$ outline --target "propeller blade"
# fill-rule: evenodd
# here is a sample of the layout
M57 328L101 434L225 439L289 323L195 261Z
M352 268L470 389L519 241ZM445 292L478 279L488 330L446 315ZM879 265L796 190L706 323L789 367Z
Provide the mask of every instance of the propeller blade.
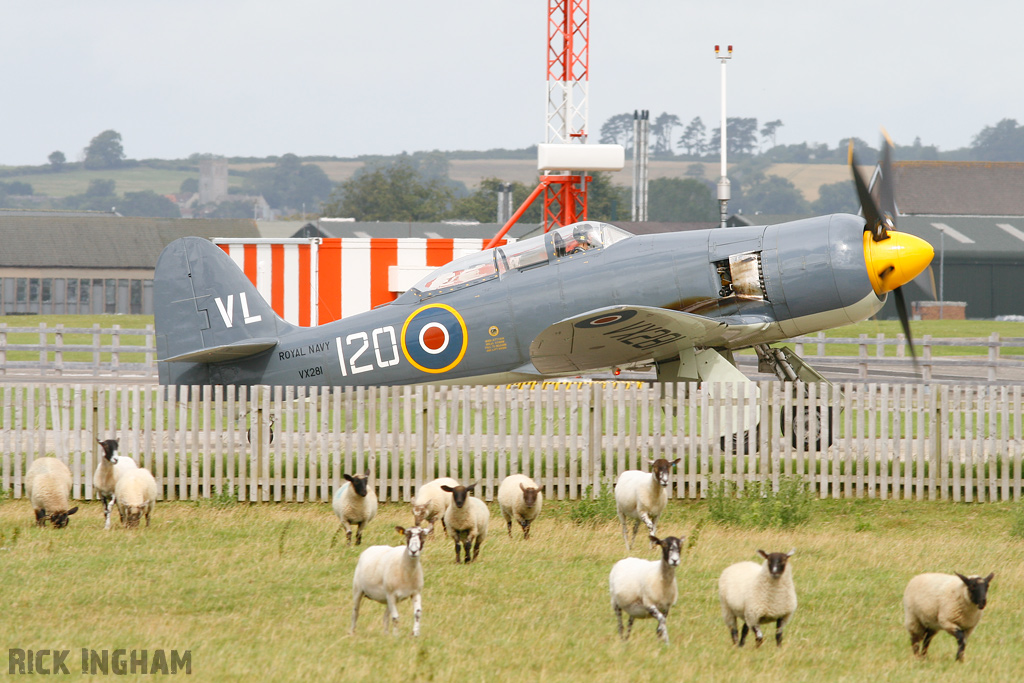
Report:
M893 144L887 133L883 127L882 132L884 138L882 148L881 171L882 175L879 195L883 220L886 220L886 229L896 229L896 212L894 198L894 181L891 157Z
M900 322L908 343L915 369L917 369L917 364L916 355L913 343L908 313L902 287L897 287L892 293L895 298L895 303Z
M882 216L871 195L865 182L857 169L853 140L851 139L849 143L848 158L865 221L865 231L869 231L876 242L885 239L887 235Z

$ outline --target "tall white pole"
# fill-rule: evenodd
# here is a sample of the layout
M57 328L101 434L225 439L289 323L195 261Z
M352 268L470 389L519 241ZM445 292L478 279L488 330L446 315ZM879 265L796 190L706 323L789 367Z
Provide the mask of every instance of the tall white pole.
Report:
M725 228L727 220L727 206L731 196L730 182L727 176L727 135L726 70L727 62L732 56L733 47L729 45L726 54L720 54L720 47L715 45L715 55L721 62L721 122L720 126L721 166L721 174L717 189L717 193L720 209L721 228Z

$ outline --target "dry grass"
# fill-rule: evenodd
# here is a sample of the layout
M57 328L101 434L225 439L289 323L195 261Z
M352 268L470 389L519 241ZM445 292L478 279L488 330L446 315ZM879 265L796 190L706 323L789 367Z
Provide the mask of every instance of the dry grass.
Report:
M356 635L349 635L352 575L359 549L331 544L338 523L325 504L217 505L211 502L158 504L150 529L103 531L99 504L89 502L64 531L33 528L27 501L0 504L0 576L6 595L0 623L10 648L190 649L196 680L396 680L537 681L748 680L763 676L785 681L880 680L1014 680L1024 662L1018 627L1024 614L1024 541L1010 536L1014 506L864 501L816 502L811 523L797 529L757 531L705 525L696 548L688 551L678 572L680 600L668 619L671 646L656 641L653 621L638 622L629 643L618 641L607 592L607 572L625 553L617 523L607 521L590 529L569 522L570 503L549 501L528 542L506 536L504 522L493 505L490 534L475 565L455 565L451 541L435 540L426 547L423 636L413 640L409 602L400 604L400 636L387 638L380 632L383 606L364 600ZM792 560L801 604L781 647L733 649L720 616L715 587L717 575L727 564L752 558L756 548L798 551ZM955 641L944 633L936 637L929 662L914 661L902 624L901 595L908 578L925 570L995 573L988 609L968 647L966 665L954 664ZM393 526L411 523L408 505L385 505L364 536L365 545L398 542ZM673 502L660 525L663 535L687 533L707 514L704 503ZM658 555L639 541L632 554L654 560Z

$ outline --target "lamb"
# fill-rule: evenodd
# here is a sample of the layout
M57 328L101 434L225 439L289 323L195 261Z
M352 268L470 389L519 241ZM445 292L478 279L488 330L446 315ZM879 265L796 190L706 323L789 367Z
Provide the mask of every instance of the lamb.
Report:
M332 506L346 532L347 544L352 545L352 525L356 526L356 540L355 545L360 545L363 529L377 514L378 504L377 496L369 485L370 472L354 475L344 474L346 483L337 490L333 498Z
M425 484L418 489L413 504L414 525L419 526L425 521L429 522L432 530L436 520L440 518L444 526L443 516L452 500L452 495L440 489L444 484L453 487L458 485L458 481L449 477L441 477Z
M447 535L455 541L456 563L460 563L460 541L465 552L465 564L477 558L481 544L486 539L490 515L487 505L482 501L470 495L475 487L474 483L467 486L454 486L442 485L442 490L452 494L453 500L444 515L444 522ZM470 555L471 545L473 549L472 559Z
M760 647L765 636L758 625L772 621L776 622L776 646L782 645L784 627L797 608L797 598L792 577L793 571L787 560L796 552L792 549L787 553L768 553L759 549L757 553L766 560L761 564L749 561L733 564L723 571L719 579L719 594L724 621L728 628L734 645L743 646L749 630L753 630L756 638L756 647ZM744 621L742 633L737 640L737 617Z
M646 525L652 537L656 534L657 520L667 504L668 498L666 488L669 483L670 471L681 459L670 461L665 459L649 460L653 470L649 473L638 470L626 470L619 475L615 488L615 495L618 519L622 525L622 533L628 551L631 546L631 540L627 533L627 517L636 520L633 527L634 540L641 521Z
M963 662L967 639L979 622L987 601L987 592L994 573L982 578L976 575L968 577L961 574L924 573L913 577L906 587L903 599L905 627L910 634L912 650L915 655L922 658L926 656L931 639L940 629L954 636L959 644L955 660Z
M133 470L129 470L119 478L115 486L114 499L119 511L121 520L126 528L134 528L138 526L142 515L145 515L147 528L150 524L150 516L155 506L158 490L156 482L152 474L144 468L138 468Z
M117 480L128 471L137 469L137 465L132 458L115 454L119 444L115 438L98 442L104 453L93 475L93 487L97 495L103 504L105 519L104 529L110 529L110 514L114 501L114 492Z
M512 522L513 518L523 528L524 540L529 538L530 525L541 511L543 503L543 495L539 486L528 476L521 474L514 474L505 478L499 487L498 494L498 501L501 512L507 524L509 537L512 537Z
M666 623L670 608L675 604L678 594L675 573L680 561L681 548L686 537L658 539L653 534L649 536L652 546L661 546L662 556L661 561L649 561L631 557L620 560L613 567L609 577L609 585L612 606L617 618L619 636L628 641L635 618L655 618L658 622L657 633L667 646L669 639ZM624 634L622 619L623 610L629 617L628 626Z
M355 633L360 603L364 596L386 605L384 616L384 628L386 633L390 633L392 623L397 627L398 617L397 602L412 597L414 617L413 636L419 636L421 613L421 593L423 585L423 572L420 557L424 542L433 531L418 527L406 529L396 525L395 530L405 538L405 546L370 546L360 554L353 578L353 612L351 634Z
M54 528L62 528L67 526L69 521L68 517L78 511L78 506L69 509L69 496L72 484L71 472L63 462L53 457L44 457L34 461L26 474L26 493L32 504L37 526L45 526L47 517L52 521Z

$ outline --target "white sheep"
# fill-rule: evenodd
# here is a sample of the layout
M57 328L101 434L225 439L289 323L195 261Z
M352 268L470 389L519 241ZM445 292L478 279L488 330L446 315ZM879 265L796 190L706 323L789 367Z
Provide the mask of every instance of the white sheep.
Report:
M514 474L505 478L499 486L498 497L499 507L508 527L508 535L512 537L512 523L513 519L523 528L524 540L529 538L530 525L541 511L543 503L543 494L540 487L528 476L521 474Z
M442 525L444 525L443 516L452 500L452 495L442 490L442 486L447 485L453 487L458 485L458 481L449 477L443 477L432 480L419 488L413 501L414 525L419 526L425 521L430 523L432 530L437 519L441 519Z
M147 528L150 524L150 517L155 505L158 492L157 484L152 474L144 468L139 468L125 472L119 479L115 485L114 498L122 522L126 528L134 528L138 526L141 516L145 515Z
M405 538L405 546L370 546L360 554L353 578L353 611L351 633L355 633L361 600L364 596L386 605L384 616L384 631L390 633L392 623L397 626L398 616L397 602L412 597L414 617L413 636L419 636L421 613L421 593L423 585L423 573L420 556L425 540L433 531L418 527L406 529L396 525L395 530Z
M119 444L117 439L110 439L98 442L103 451L103 456L100 460L93 475L93 488L103 505L105 520L104 529L110 529L110 514L114 501L114 492L117 481L127 471L137 469L137 465L131 457L116 455Z
M989 584L994 577L994 572L983 578L977 575L968 577L960 574L925 573L913 577L907 585L903 599L906 628L910 634L912 650L919 657L926 657L931 638L941 629L955 637L958 643L956 660L963 662L967 639L979 622L986 604Z
M360 545L363 529L377 514L378 506L378 498L369 483L370 472L364 474L350 475L344 474L346 483L337 490L333 498L332 507L345 530L347 542L351 546L352 538L352 524L357 527L355 545Z
M456 563L460 563L460 542L465 554L465 563L469 563L477 558L482 542L486 539L490 515L487 505L482 501L470 495L475 487L474 483L467 486L442 486L443 490L452 494L453 500L444 515L444 521L447 534L455 543ZM469 556L472 545L472 558Z
M787 553L768 553L760 549L756 552L766 560L760 564L750 561L733 564L723 571L719 579L719 594L724 622L729 629L733 643L743 647L749 629L754 631L757 648L762 644L764 635L760 628L760 624L776 621L776 644L781 647L784 627L797 608L797 598L793 581L793 571L787 560L796 552L792 549ZM741 635L737 638L737 617L744 622Z
M619 475L615 488L615 496L618 519L622 525L622 533L628 551L631 546L631 540L635 538L641 521L646 525L651 536L656 534L657 522L668 501L667 491L671 470L681 459L670 461L665 459L649 460L653 470L649 473L638 470L626 470ZM634 519L632 539L627 534L627 518Z
M45 526L47 517L51 520L55 528L62 528L68 525L68 517L78 511L78 506L69 509L69 496L72 484L71 472L63 462L53 457L45 457L34 460L25 476L26 493L32 504L37 526Z
M618 633L623 640L628 640L635 618L655 618L658 622L656 634L668 645L669 641L666 624L670 608L675 604L678 594L675 573L680 561L681 550L685 537L668 537L661 540L650 534L651 544L661 546L662 560L652 561L631 557L620 560L613 567L609 577L611 604L618 620ZM623 633L622 612L629 616L628 627Z

